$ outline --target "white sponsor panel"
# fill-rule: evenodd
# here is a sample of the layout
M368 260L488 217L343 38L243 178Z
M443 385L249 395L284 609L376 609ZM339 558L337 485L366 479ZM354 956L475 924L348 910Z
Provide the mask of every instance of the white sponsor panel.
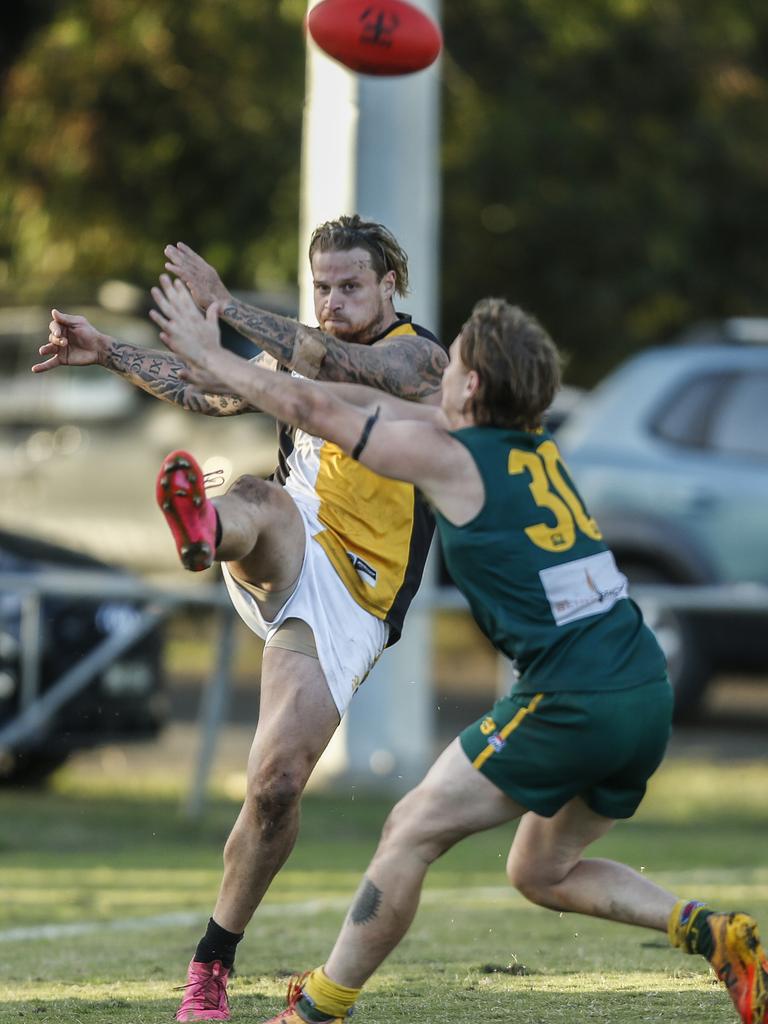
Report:
M539 575L557 625L564 625L582 618L608 612L617 601L628 596L628 580L618 569L612 551L607 551L541 570Z

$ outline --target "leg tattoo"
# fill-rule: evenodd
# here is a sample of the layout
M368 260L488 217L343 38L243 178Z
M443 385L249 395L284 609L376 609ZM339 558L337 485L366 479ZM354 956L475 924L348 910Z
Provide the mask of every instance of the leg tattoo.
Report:
M367 924L375 918L381 905L382 893L366 876L359 889L349 913L352 924Z

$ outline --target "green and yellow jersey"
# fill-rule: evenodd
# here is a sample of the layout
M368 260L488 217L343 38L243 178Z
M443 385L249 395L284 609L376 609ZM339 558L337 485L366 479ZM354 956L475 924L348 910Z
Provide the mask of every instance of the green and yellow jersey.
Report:
M520 676L515 688L519 693L613 690L628 688L663 677L666 670L664 655L636 605L628 598L626 577L620 573L594 519L590 516L563 463L555 441L548 433L472 426L452 433L468 450L479 469L485 488L485 504L476 517L460 528L436 514L447 569L468 600L474 616L495 647L515 661Z
M389 644L399 639L406 611L419 586L434 527L434 517L412 485L380 477L343 452L337 445L285 424L278 424L280 450L278 467L274 475L303 509L310 524L313 540L322 546L328 558L356 602L390 626ZM398 320L376 340L403 335L420 335L440 344L434 336L405 316L398 314Z

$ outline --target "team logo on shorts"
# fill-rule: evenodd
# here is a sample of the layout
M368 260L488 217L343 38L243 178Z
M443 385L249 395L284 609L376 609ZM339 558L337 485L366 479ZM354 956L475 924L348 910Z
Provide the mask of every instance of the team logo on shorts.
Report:
M490 736L488 741L489 745L493 747L496 752L500 751L506 746L506 741L498 732L491 736Z
M486 736L495 731L497 728L495 721L490 716L486 716L481 723L479 727L482 734Z

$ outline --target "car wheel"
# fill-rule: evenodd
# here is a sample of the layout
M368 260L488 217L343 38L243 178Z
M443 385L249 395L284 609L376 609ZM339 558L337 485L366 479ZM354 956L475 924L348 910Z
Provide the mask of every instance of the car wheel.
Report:
M45 784L50 775L67 760L70 752L64 752L52 754L33 751L10 753L0 760L0 786L24 786L37 787Z
M645 620L654 633L667 659L669 676L675 695L674 720L681 723L694 720L698 716L706 689L712 674L712 668L705 650L700 630L690 616L663 607L651 600L633 596L640 606ZM637 562L623 562L621 568L631 583L651 583L668 584L681 581L672 579L661 568Z

